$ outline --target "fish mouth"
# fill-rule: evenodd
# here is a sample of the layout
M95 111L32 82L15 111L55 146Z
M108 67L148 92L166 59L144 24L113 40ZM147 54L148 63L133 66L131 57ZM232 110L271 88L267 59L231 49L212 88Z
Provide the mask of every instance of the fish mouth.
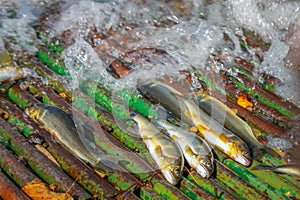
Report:
M176 185L181 177L181 174L179 174L177 175L172 172L172 170L166 169L162 169L161 171L164 176L168 182L172 184L172 185Z
M205 178L209 178L211 176L211 172L204 166L201 164L199 164L196 168L197 173L202 177Z
M234 158L235 161L243 165L244 166L249 166L251 164L251 160L243 155L239 154L237 154Z

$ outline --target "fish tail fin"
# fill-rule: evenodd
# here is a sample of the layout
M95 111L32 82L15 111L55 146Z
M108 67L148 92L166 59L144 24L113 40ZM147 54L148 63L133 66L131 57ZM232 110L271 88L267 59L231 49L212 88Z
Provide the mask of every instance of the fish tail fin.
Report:
M281 157L276 151L271 148L264 146L264 147L254 150L253 157L258 160L259 160L266 154L268 154L274 158L279 159L281 159Z
M265 165L261 164L259 164L255 166L251 169L254 170L260 170L273 171L274 170L274 166Z

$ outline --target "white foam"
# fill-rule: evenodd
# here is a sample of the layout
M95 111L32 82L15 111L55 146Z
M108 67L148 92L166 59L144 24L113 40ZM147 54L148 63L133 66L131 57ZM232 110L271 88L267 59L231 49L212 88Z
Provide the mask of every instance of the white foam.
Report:
M269 136L267 137L268 141L267 146L271 148L274 148L279 150L286 151L290 150L293 146L288 140L281 138L276 138Z
M29 13L23 15L18 18L11 18L13 19L7 18L2 21L2 27L0 30L0 37L3 38L7 38L13 40L17 44L23 47L32 53L38 50L32 45L35 43L36 39L36 35L35 30L31 27L31 23L36 19L36 17Z
M87 35L92 28L96 27L98 30L109 29L114 23L119 21L119 16L114 14L114 9L113 3L100 3L92 1L81 1L71 5L62 13L60 18L58 22L54 24L52 28L56 31L56 34L62 34L62 32L66 30L70 30L75 36L73 37L82 37Z
M75 89L79 88L80 81L86 82L90 80L104 84L109 87L113 84L114 80L112 76L107 72L103 62L101 60L90 45L87 42L80 38L78 40L64 51L64 61L67 68L72 78L71 83L72 88Z
M154 78L164 75L172 77L180 76L178 70L188 70L196 68L203 75L208 74L212 70L217 72L221 69L230 71L230 66L235 57L239 56L256 62L258 66L257 75L258 80L262 80L260 73L265 72L271 74L280 79L284 84L277 87L276 93L290 100L299 105L297 98L297 81L294 71L285 66L285 59L290 45L296 45L297 39L292 44L282 41L292 29L294 24L300 21L300 2L285 0L250 0L206 1L202 0L166 1L119 0L111 1L90 1L72 0L65 4L60 17L57 21L49 20L49 24L57 36L67 30L71 30L73 38L80 38L87 35L90 30L96 27L99 32L107 32L111 29L115 30L110 39L112 43L106 44L111 48L108 53L112 56L117 58L125 52L134 49L139 49L151 47L166 50L168 54L167 56L157 56L149 61L141 59L136 65L138 69L127 77L117 83L118 87L125 85L133 87L139 77ZM31 52L37 51L33 44L37 43L36 34L31 24L46 5L50 5L53 1L42 1L32 0L24 2L19 0L1 2L0 8L5 9L0 17L1 26L0 33L0 48L4 49L3 38L11 39ZM271 42L271 47L267 52L261 64L255 54L259 49L248 47L246 52L240 48L239 37L245 40L243 28L253 30L265 39ZM223 65L216 62L206 63L209 56L216 51L227 60ZM223 40L224 33L231 39L232 43ZM105 69L109 63L101 63L99 66ZM14 18L9 13L15 13ZM98 58L95 62L102 60Z
M291 1L253 0L227 0L229 10L228 15L233 18L238 25L254 31L260 35L265 39L281 38L286 32L283 31L288 30L289 26L293 24L299 15L300 2L296 1Z

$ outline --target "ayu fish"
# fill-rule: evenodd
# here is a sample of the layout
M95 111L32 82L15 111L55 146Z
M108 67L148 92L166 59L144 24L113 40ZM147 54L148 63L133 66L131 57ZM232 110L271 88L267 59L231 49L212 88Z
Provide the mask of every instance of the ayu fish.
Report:
M186 123L191 123L189 119L180 111L182 111L187 109L185 105L180 103L177 98L174 94L180 94L178 91L168 85L158 81L150 81L152 82L148 82L138 85L138 89L143 95L149 99L154 103L158 103L163 107L174 114L176 116Z
M263 150L273 156L278 158L278 154L273 150L265 146L258 141L253 132L251 128L246 122L236 115L236 112L235 112L227 106L217 99L205 93L196 92L191 94L195 96L195 101L199 106L203 110L214 119L221 124L225 124L223 125L248 144L251 149L256 150Z
M148 149L150 154L156 162L162 173L168 182L174 185L176 185L181 177L183 169L184 163L184 159L181 151L176 142L162 133L148 120L140 115L135 114L131 118L138 124L138 131Z
M65 145L68 149L78 157L94 166L98 164L100 159L86 148L82 141L82 140L78 134L75 124L71 115L56 107L50 105L40 104L36 104L25 111L30 117L34 119L38 122L48 131L56 136L61 143ZM85 139L92 141L94 135L85 135Z
M139 86L139 91L154 102L158 102L166 109L170 111L178 117L182 118L184 122L191 121L196 125L201 133L201 137L211 144L215 146L235 160L240 163L246 166L250 165L250 152L248 146L239 138L223 127L222 125L212 118L196 104L193 100L185 98L180 92L169 86L165 84L158 81L154 81L152 82L148 82ZM194 112L193 116L190 115Z
M198 174L199 174L204 178L210 177L213 172L214 168L213 161L214 163L214 157L210 147L202 138L195 134L191 132L181 128L173 125L165 121L156 121L160 126L166 129L167 133L173 140L177 142L181 149L185 158L190 166L196 170Z
M274 166L262 165L257 165L251 169L254 170L259 170L272 171L274 172L288 174L292 176L298 178L296 179L300 178L300 165L298 164L287 164L285 165Z
M6 50L4 50L2 54L0 56L0 84L3 83L7 82L16 81L20 79L24 78L35 73L35 72L30 69L22 67L23 68L16 67L9 52Z
M185 113L190 117L194 124L197 127L201 137L206 140L206 141L220 150L237 162L245 166L249 166L251 164L250 153L249 149L246 143L238 137L227 130L221 127L215 120L210 118L210 121L206 121L207 115L193 100L185 98L181 95L175 94L181 102L182 102L186 105L188 109Z

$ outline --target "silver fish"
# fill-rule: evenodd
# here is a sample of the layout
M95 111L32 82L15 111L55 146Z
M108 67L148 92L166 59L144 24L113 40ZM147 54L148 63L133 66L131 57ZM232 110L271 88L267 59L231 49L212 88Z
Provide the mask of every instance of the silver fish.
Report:
M0 83L2 82L6 82L15 81L26 77L33 74L34 72L31 70L27 68L19 68L12 66L5 66L0 68Z
M210 119L209 124L206 119L207 117L205 112L201 110L197 104L193 100L189 99L183 97L183 95L175 94L181 102L182 101L188 108L187 112L194 124L198 129L201 137L205 139L209 143L217 148L223 152L231 158L241 164L245 166L249 166L251 162L249 149L246 143L238 137L225 129L224 129L216 122L212 119Z
M275 157L279 157L279 155L273 150L265 146L258 141L251 128L246 122L236 115L234 111L217 99L205 93L196 92L198 93L192 93L191 95L195 97L195 101L199 106L203 110L214 119L221 124L224 124L225 127L239 137L249 145L254 151L258 150L262 150L266 152Z
M210 147L206 142L206 141L201 138L197 135L193 133L164 121L160 120L156 122L161 126L166 129L170 137L175 140L180 147L183 153L185 158L191 167L195 169L204 179L210 177L213 172L214 168L213 161L214 163L214 157Z
M182 172L184 164L184 159L181 151L177 144L173 140L162 133L148 120L140 115L135 114L132 118L138 125L138 131L140 135L145 143L151 155L157 164L165 178L166 178L168 182L174 185L177 184L182 175Z
M48 105L42 104L36 104L25 111L30 117L34 119L38 122L47 130L55 135L59 140L63 144L72 152L77 156L83 160L95 166L98 164L100 159L96 155L92 155L92 152L89 151L82 142L81 138L78 134L77 130L71 115L56 107ZM94 135L89 135L89 140L92 141Z

